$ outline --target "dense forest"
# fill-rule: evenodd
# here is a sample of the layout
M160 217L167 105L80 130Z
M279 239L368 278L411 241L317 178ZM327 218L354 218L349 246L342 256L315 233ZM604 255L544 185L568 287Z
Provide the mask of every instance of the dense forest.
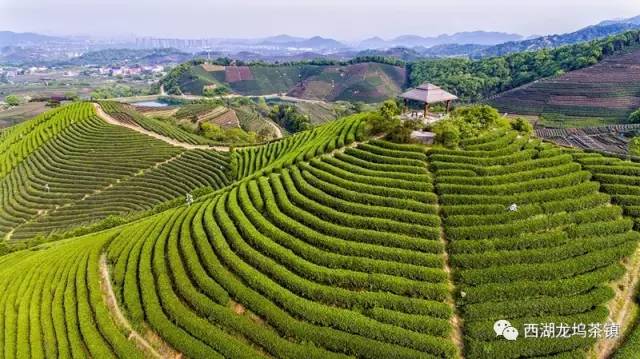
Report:
M409 64L410 84L414 86L427 81L439 85L447 90L455 93L462 99L468 101L478 101L542 78L559 75L569 71L577 70L598 63L603 57L618 54L640 45L640 31L636 30L599 40L556 48L551 50L547 49L536 51L514 53L509 55L484 59L475 61L459 58L432 60L425 60Z

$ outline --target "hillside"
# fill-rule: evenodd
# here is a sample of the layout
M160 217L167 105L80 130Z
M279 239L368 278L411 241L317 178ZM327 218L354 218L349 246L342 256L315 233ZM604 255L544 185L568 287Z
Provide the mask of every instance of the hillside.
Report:
M587 27L571 33L544 36L526 40L509 42L478 50L470 53L471 57L477 58L482 57L502 56L512 53L526 51L535 51L543 49L551 49L583 42L587 42L637 29L640 27L640 24L623 22L618 23L604 23Z
M80 225L98 221L112 215L120 215L148 209L202 187L219 188L228 184L229 155L205 150L186 150L124 128L109 124L98 118L92 105L87 103L78 103L47 112L31 120L10 128L0 134L0 237L7 239L29 239L39 235L47 235Z
M569 72L563 75L538 81L534 83L502 94L491 100L490 103L504 112L533 115L541 115L552 120L558 118L557 122L561 127L562 119L575 119L602 118L605 122L616 123L625 122L630 113L640 108L640 49L628 54L606 58L596 65L580 70Z
M518 87L533 83L538 80L556 76L568 72L586 68L613 56L624 54L640 48L640 30L635 30L597 40L570 45L552 49L519 52L498 57L493 57L476 60L471 60L460 58L429 60L424 60L409 64L408 69L411 86L416 86L425 82L435 83L446 90L455 94L464 101L475 102L480 102Z
M202 95L205 88L228 87L235 93L243 95L268 95L285 93L297 97L330 101L343 100L370 102L378 102L397 95L405 85L406 73L403 67L377 63L360 63L349 65L314 65L310 64L272 65L225 66L196 63L182 65L171 72L162 82L167 92L180 92L185 94Z
M0 348L5 357L65 357L122 358L164 357L215 358L451 358L584 358L596 344L602 354L620 344L589 337L555 338L524 338L524 323L602 323L610 317L630 329L634 318L614 304L633 295L632 261L640 236L633 228L638 221L639 182L635 179L637 164L562 149L505 129L493 130L480 137L463 139L458 149L396 144L366 137L368 113L341 119L264 145L233 150L224 161L208 164L201 159L169 169L153 186L135 185L143 202L175 181L178 186L192 179L194 170L205 171L228 164L227 180L189 205L182 200L130 223L91 234L0 256L0 322L2 326ZM20 189L2 208L33 213L61 191L58 184L45 193L35 185L12 185L58 163L65 168L50 170L47 175L66 179L67 189L103 177L116 178L106 167L85 176L91 164L78 160L84 153L99 156L100 162L118 161L125 171L136 173L142 165L179 155L224 156L213 152L183 151L145 137L134 157L116 135L125 134L135 142L142 139L137 133L99 121L90 105L82 103L58 109L3 133L0 142L3 188ZM515 342L495 336L494 321L507 319L522 335ZM132 202L132 191L122 196L104 197L97 202L108 208ZM633 331L619 358L632 358L638 334ZM83 137L104 138L129 161Z

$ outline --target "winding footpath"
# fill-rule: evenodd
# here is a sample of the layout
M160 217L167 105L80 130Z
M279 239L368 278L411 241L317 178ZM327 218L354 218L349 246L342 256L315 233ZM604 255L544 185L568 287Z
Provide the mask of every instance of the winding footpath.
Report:
M159 359L169 357L178 357L174 355L170 356L160 354L140 333L135 330L123 314L118 304L112 285L108 266L105 254L101 254L99 265L100 271L101 283L103 294L103 298L116 323L128 333L128 339L134 342L138 348L142 350L146 355L147 357Z
M119 121L106 113L98 103L93 103L95 109L97 114L101 119L110 124L127 128L129 129L162 141L174 146L191 150L196 149L214 150L221 152L228 152L231 150L231 146L220 146L198 145L182 142L177 140L143 128L142 127ZM265 120L272 128L273 126L277 139L283 138L283 134L281 128L271 121ZM253 147L252 145L247 147Z
M117 120L105 112L99 104L93 103L97 114L101 119L110 124L120 126L152 137L174 146L192 150L195 149L201 149L214 150L222 152L230 152L230 146L219 146L197 145L187 143L176 140L145 129L141 127L122 122Z

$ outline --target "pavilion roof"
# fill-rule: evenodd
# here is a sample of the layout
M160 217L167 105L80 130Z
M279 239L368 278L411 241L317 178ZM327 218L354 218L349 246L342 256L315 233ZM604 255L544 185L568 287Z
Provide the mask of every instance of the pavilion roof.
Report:
M425 83L417 87L409 90L400 95L401 98L423 102L428 104L435 103L444 102L452 100L457 100L458 97L448 92L437 86L430 83Z

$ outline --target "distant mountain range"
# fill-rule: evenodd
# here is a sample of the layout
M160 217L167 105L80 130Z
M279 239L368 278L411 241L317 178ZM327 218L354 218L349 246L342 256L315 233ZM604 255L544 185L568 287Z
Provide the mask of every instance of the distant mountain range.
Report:
M533 39L515 42L509 42L482 49L478 49L468 54L472 57L481 57L500 56L515 52L532 51L548 48L554 48L586 41L589 41L613 35L627 31L640 28L640 17L634 18L636 22L606 22L596 25L587 27L572 33L557 35L552 35L540 37Z
M19 46L40 45L49 42L60 42L65 40L59 37L55 37L33 33L17 33L9 31L0 31L0 47L11 46Z
M336 40L317 36L310 38L302 38L285 35L280 35L272 37L266 38L259 42L258 45L285 48L312 49L320 50L339 49L343 49L348 48L348 46Z
M408 47L406 48L420 47L429 48L435 46L447 44L460 44L487 45L487 46L500 44L505 42L522 40L523 36L517 34L513 34L498 32L474 31L472 32L464 32L456 33L451 35L445 34L433 37L425 37L414 35L403 35L390 40L385 40L379 37L375 37L364 40L356 45L358 48L367 49L375 49L399 47Z
M635 17L624 19L620 19L610 20L604 21L598 24L599 25L603 26L615 24L631 24L640 25L640 15Z
M554 35L525 37L512 33L481 31L462 32L429 37L409 34L386 40L379 37L373 37L357 42L348 43L329 38L317 36L308 38L283 35L250 39L226 39L220 38L194 39L133 38L126 40L102 40L72 37L57 37L31 33L16 33L8 31L0 31L0 63L11 64L68 62L71 57L106 49L172 49L181 53L172 56L160 55L158 59L182 60L189 56L211 58L225 56L244 61L295 61L319 58L342 60L364 55L387 56L409 61L424 58L456 57L479 58L504 55L510 53L558 47L596 39L640 28L640 16L623 19L607 20L571 33ZM90 61L103 62L109 58L103 53L79 59L79 63Z

